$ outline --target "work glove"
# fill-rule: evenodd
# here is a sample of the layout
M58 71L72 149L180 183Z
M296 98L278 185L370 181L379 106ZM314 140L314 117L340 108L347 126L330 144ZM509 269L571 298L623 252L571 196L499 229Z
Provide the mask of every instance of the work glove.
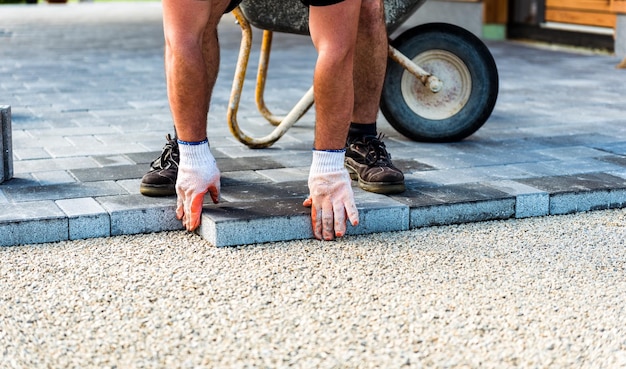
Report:
M180 159L176 184L177 202L176 216L188 231L193 231L200 225L204 196L208 191L214 203L219 202L220 186L220 173L215 160L209 149L208 141L203 141L200 143L186 143L179 140Z
M344 166L345 151L318 151L314 150L312 163L308 179L309 195L302 205L311 208L312 227L315 238L319 239L330 240L344 235L346 231L346 215L354 227L359 223L358 214L351 185L351 181L348 173Z

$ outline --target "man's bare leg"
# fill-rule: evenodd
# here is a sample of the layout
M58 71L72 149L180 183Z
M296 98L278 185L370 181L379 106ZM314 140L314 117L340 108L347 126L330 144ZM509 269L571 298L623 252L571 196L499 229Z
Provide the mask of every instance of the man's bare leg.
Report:
M352 122L364 124L376 122L378 114L381 94L387 65L388 43L384 14L383 0L363 0L360 12L359 22L354 65L354 86L355 92Z
M229 0L202 1L192 0L163 0L163 13L165 44L165 66L168 98L178 140L180 159L176 184L177 203L176 214L187 230L194 231L200 224L204 195L208 192L214 202L218 202L220 189L220 173L214 158L209 149L207 137L207 115L212 91L219 67L219 46L217 38L217 24L228 4Z
M354 102L353 70L358 24L358 17L361 0L345 0L331 5L309 6L309 26L313 43L318 53L318 57L314 74L314 86L316 113L315 139L313 157L308 183L310 195L303 205L310 206L313 232L316 238L328 240L343 236L346 231L346 219L354 225L358 224L358 213L354 199L349 176L343 164L345 156L345 144Z
M358 181L359 187L367 191L386 194L403 192L405 188L403 173L392 164L390 156L384 144L378 136L376 124L387 63L388 43L384 14L383 0L363 0L360 12L359 25L354 71L354 84L355 96L351 124L349 129L345 164L349 171L352 178Z

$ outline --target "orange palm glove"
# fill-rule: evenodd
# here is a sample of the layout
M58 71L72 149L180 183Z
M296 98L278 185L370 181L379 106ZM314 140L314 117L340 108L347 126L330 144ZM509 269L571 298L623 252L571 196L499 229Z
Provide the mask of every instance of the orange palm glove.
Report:
M193 231L200 225L204 196L208 191L214 203L219 202L220 186L220 173L215 160L209 149L208 140L197 142L185 142L179 140L180 160L176 184L177 202L176 216L183 224L188 231Z
M311 208L312 227L315 238L319 239L330 240L344 235L346 231L346 222L348 218L353 226L358 225L359 219L349 175L344 166L345 151L318 151L314 150L312 163L309 174L308 185L310 193L309 197L304 201L303 205Z

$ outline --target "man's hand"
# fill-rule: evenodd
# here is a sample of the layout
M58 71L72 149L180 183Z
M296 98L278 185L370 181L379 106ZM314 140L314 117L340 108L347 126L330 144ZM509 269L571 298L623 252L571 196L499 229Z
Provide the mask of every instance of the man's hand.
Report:
M307 207L311 207L312 224L314 236L318 239L331 240L337 237L342 237L346 231L346 215L353 226L358 225L359 220L349 175L343 164L345 152L338 152L314 151L308 183L310 194L303 204Z
M176 185L177 199L176 217L180 220L188 231L194 231L200 224L204 196L208 191L214 203L219 202L220 186L220 173L215 160L209 149L208 143L198 144L190 144L179 141L180 156L180 160Z

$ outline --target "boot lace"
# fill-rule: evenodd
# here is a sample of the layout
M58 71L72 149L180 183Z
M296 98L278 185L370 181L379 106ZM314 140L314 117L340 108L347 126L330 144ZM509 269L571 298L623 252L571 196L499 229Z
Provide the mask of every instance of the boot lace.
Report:
M371 166L392 166L391 159L391 155L388 153L385 144L381 141L385 136L381 133L376 137L370 137L363 140L367 148L367 153L365 157L365 161L366 165Z
M168 169L173 166L176 167L178 166L179 155L178 148L178 144L176 140L172 138L170 134L166 134L166 139L167 141L160 156L154 160L151 164L151 168L154 170L159 170Z

